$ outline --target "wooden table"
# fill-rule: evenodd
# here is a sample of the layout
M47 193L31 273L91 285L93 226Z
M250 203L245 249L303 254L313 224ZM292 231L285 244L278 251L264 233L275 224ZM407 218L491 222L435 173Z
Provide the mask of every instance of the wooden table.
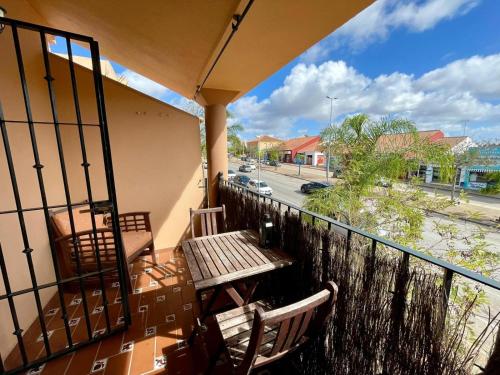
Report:
M194 238L183 242L182 247L192 276L197 295L201 300L201 291L208 289L215 289L202 314L200 325L204 322L214 303L222 291L226 292L239 307L248 304L258 284L255 276L277 269L292 265L294 260L283 251L272 249L264 249L259 246L258 234L250 229ZM237 283L251 277L250 284L246 289L243 294L237 290Z

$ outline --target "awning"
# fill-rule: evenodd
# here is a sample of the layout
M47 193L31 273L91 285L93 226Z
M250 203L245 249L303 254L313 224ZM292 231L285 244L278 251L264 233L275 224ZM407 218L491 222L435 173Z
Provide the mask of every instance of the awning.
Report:
M469 172L491 172L500 171L500 165L493 165L489 166L476 166L466 167L465 170Z

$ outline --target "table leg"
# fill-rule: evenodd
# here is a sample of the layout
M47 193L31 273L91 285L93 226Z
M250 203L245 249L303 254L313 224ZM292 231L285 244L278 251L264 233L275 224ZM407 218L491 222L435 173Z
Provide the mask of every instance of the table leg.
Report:
M199 320L200 324L196 325L193 330L187 341L188 345L190 346L192 345L200 327L198 326L202 325L209 314L212 307L215 302L220 294L222 290L222 286L216 286L214 292L208 302L206 309L203 309L203 303L201 300L201 290L199 294L200 296L200 301L202 309L202 314Z
M243 304L246 305L249 303L252 298L255 291L259 283L259 281L252 281L251 280L250 285L246 291L244 296L243 299L244 300Z

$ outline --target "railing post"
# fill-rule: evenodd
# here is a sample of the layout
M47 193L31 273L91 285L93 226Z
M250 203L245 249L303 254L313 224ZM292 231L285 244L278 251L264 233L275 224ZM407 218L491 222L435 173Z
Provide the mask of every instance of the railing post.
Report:
M397 356L397 349L399 346L399 342L401 338L401 327L404 320L404 316L406 307L406 288L409 276L409 254L404 252L402 258L399 269L396 270L393 297L391 303L391 325L389 335L390 338L386 349L383 374L392 374L394 369L390 368L393 361L394 356Z
M440 320L441 318L440 326L443 330L444 329L448 307L449 298L451 290L452 282L454 273L450 270L445 268L444 270L443 277L443 287L442 306L442 310Z
M217 175L217 191L218 189L217 196L217 205L218 207L222 206L221 193L220 195L221 190L221 186L224 180L224 176L222 172L220 170Z

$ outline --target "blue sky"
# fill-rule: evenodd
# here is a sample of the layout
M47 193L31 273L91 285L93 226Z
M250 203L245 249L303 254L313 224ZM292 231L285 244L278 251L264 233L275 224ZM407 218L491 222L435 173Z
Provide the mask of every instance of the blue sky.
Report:
M244 138L249 140L257 135L270 134L284 138L317 133L329 123L330 104L325 95L339 97L334 103L334 123L340 122L347 116L361 112L367 113L375 119L388 115L405 117L413 120L419 129L441 129L448 135L462 135L466 124L467 134L478 140L500 138L500 0L378 0L374 4L329 36L277 72L230 106L231 110L245 127ZM169 90L113 62L116 71L126 76L131 86L177 106L186 106L186 100ZM74 54L85 54L77 46Z

